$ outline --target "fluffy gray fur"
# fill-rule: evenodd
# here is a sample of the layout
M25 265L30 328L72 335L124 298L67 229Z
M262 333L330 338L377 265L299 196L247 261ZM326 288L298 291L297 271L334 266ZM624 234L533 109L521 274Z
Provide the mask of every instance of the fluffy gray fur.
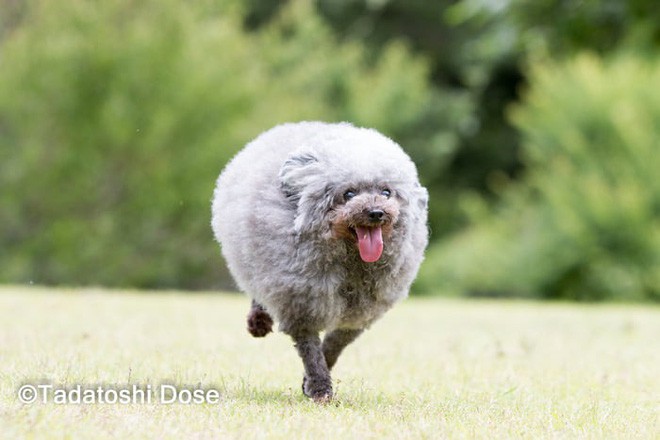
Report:
M416 169L412 161L396 143L374 130L355 127L347 123L335 124L305 122L278 126L262 134L237 154L218 178L212 206L212 226L230 270L240 288L254 299L248 321L251 334L262 337L270 331L271 317L279 323L279 329L293 338L305 368L303 392L319 402L332 398L330 371L341 351L395 303L405 297L421 263L428 240L427 219L427 191L419 183ZM383 253L376 262L367 263L360 257L355 230L361 226L372 226L371 221L383 230ZM383 218L374 220L369 213L380 210ZM327 332L323 341L318 337L321 331Z

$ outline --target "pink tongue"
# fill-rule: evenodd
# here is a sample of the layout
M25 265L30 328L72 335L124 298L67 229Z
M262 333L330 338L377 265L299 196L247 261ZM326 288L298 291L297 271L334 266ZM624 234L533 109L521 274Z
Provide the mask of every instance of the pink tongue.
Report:
M358 239L358 243L360 255L363 261L369 263L377 261L381 256L383 249L382 231L380 227L369 228L363 227L356 227L356 231Z

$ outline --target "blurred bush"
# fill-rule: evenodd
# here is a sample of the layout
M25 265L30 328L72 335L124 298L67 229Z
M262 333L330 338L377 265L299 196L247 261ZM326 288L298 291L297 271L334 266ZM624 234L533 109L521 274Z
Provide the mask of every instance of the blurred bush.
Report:
M425 184L431 188L431 223L435 239L454 232L464 225L465 219L460 200L475 192L489 202L497 202L502 181L522 177L525 165L520 159L520 135L506 117L505 110L510 104L519 102L519 91L526 81L523 67L528 60L550 55L559 59L587 50L604 55L623 49L629 52L654 53L660 48L660 9L656 0L589 0L585 1L527 0L493 1L489 0L315 0L320 12L332 25L337 35L345 41L359 40L376 52L394 39L404 39L415 51L428 59L433 85L445 97L446 111L453 118L450 125L445 114L435 119L453 130L441 133L451 142L442 144L446 148L410 149L418 164ZM267 2L247 0L251 4L269 4L268 8L253 7L254 23L266 20L276 4L285 4L286 0Z
M593 56L584 55L565 62L538 62L530 71L530 89L523 103L512 111L512 120L522 132L524 155L528 170L521 182L509 186L498 209L490 210L477 200L463 200L472 213L473 225L466 232L436 245L430 253L419 284L424 289L435 292L441 286L459 293L494 296L522 296L586 300L660 300L660 119L660 88L652 86L660 83L660 61L621 56L607 62Z
M658 66L657 55L660 44L660 10L653 0L597 0L584 2L456 0L274 0L173 1L0 0L0 282L188 288L227 287L229 280L209 227L209 205L214 181L225 162L249 140L276 123L303 119L344 120L377 128L400 142L417 162L423 183L430 189L432 247L417 290L439 292L441 287L476 295L587 299L658 299L658 193L658 91ZM508 119L505 110L521 101L519 92L529 80L530 92ZM585 50L598 54L570 60ZM468 221L468 230L451 237Z
M226 285L228 279L209 228L210 202L214 181L225 162L250 139L278 122L303 119L348 120L412 138L417 127L439 112L439 97L428 86L426 64L400 43L389 43L376 58L359 43L338 44L331 31L305 2L293 2L267 25L254 32L246 32L241 1L214 2L161 0L92 2L83 0L22 2L0 30L0 281L150 287L205 288Z

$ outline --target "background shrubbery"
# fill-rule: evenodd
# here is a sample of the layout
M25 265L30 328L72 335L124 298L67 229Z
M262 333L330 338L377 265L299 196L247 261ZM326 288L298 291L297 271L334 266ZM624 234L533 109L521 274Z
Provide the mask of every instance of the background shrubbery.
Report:
M523 134L523 145L528 171L522 181L508 189L500 206L493 212L475 212L472 227L431 252L421 283L429 290L435 290L440 285L476 295L521 296L590 300L601 299L660 300L660 89L648 85L660 83L660 61L649 62L626 58L604 63L593 56L584 56L568 63L536 65L530 77L531 89L523 104L513 111L513 119Z
M658 299L660 194L658 168L660 11L652 0L600 0L578 3L464 0L309 1L205 0L178 1L0 0L0 282L188 288L214 288L230 286L209 227L209 202L215 178L226 161L250 139L278 122L307 119L344 120L377 128L400 142L417 162L423 183L430 188L432 245L416 291L584 299Z
M186 8L171 0L136 2L125 0L98 3L72 0L59 3L36 1L3 40L0 76L0 185L2 189L0 280L16 282L95 284L149 287L210 287L227 281L209 226L210 200L215 179L226 161L248 140L276 123L303 119L350 120L394 133L409 129L433 110L434 93L425 81L426 65L400 44L387 45L378 59L372 60L358 43L338 44L327 26L303 3L296 3L257 33L244 32L239 13L228 7L215 10L193 2Z

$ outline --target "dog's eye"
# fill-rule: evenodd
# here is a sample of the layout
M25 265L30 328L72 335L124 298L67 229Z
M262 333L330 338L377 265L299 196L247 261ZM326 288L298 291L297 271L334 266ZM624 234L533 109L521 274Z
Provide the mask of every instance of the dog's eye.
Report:
M344 199L347 201L351 199L356 196L356 193L354 191L350 190L349 190L344 193Z
M391 191L388 189L384 189L381 191L381 195L387 197L388 199L391 195Z

